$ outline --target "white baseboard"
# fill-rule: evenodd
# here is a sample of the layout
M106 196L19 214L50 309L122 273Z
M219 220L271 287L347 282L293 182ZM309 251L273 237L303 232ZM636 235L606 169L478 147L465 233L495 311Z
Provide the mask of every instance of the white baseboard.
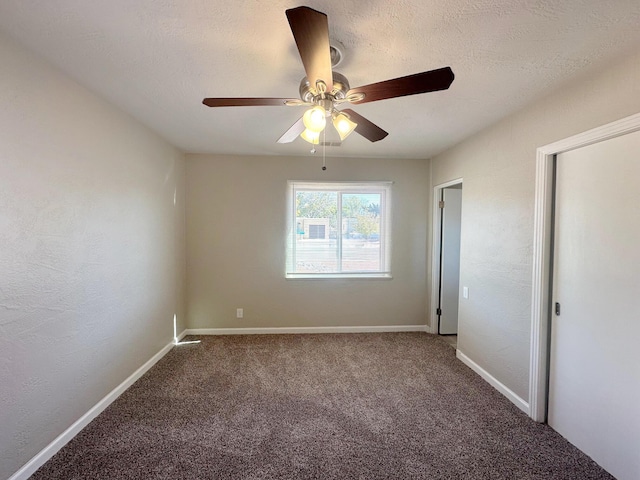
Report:
M124 392L128 388L152 367L173 348L175 344L175 340L163 347L163 348L119 385L110 392L88 411L41 451L10 477L8 480L26 480L39 468L51 458L75 436ZM186 329L176 338L179 342L186 334Z
M257 328L218 328L186 329L186 335L244 335L267 334L305 334L328 333L365 333L388 332L429 332L427 325L405 325L401 326L344 326L322 327L279 327Z
M520 409L528 415L530 414L529 404L485 370L459 350L456 350L456 357L478 374L486 381L506 397Z

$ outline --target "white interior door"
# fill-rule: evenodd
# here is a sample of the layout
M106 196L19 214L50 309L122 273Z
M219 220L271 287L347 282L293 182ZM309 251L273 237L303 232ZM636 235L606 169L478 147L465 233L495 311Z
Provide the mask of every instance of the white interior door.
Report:
M640 304L640 158L640 131L559 155L557 159L553 305L560 304L560 316L552 313L551 328L548 424L620 480L640 480Z
M457 334L458 328L458 312L460 264L461 218L462 196L461 184L454 187L447 187L442 190L443 194L444 208L442 209L441 278L440 316L439 329L439 334Z

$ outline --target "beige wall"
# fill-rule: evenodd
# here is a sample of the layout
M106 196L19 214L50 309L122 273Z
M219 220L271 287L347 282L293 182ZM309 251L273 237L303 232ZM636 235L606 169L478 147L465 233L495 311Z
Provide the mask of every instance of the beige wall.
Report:
M597 72L577 81L432 159L432 186L460 177L464 177L461 259L461 286L469 286L469 298L460 300L458 349L523 399L528 402L533 244L533 218L536 148L635 113L640 112L640 55L636 55L608 68L605 72Z
M0 35L0 57L2 61L0 91L0 478L5 480L172 340L174 311L184 326L185 247L184 232L184 163L182 154L145 128Z
M328 170L323 173L321 157L255 157L187 155L188 324L191 328L359 326L422 325L427 324L427 223L429 208L429 166L426 160L366 159L328 159ZM392 180L392 279L284 279L285 268L287 180ZM244 319L236 319L236 308L244 308Z

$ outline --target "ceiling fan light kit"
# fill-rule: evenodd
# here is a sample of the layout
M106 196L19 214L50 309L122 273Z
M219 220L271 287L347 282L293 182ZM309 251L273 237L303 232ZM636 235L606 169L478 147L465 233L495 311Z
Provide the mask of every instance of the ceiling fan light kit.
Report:
M320 132L316 132L308 129L305 129L300 135L301 138L310 143L314 145L315 145L319 144L319 140Z
M450 66L362 86L351 89L347 77L331 69L343 59L341 46L337 47L336 41L330 44L327 15L305 6L295 8L286 10L286 15L306 73L299 86L299 99L285 98L205 98L202 103L210 107L249 106L311 106L298 121L293 125L278 139L278 143L291 143L299 136L313 145L319 144L319 136L326 126L326 120L329 116L342 141L354 131L372 142L380 141L389 134L370 121L350 109L337 109L344 103L357 104L448 89L455 78Z
M354 131L357 126L358 125L354 122L344 113L336 111L333 116L333 124L340 137L342 142L346 138Z
M303 123L306 128L307 129L317 133L321 132L325 128L326 124L326 115L325 110L322 106L316 105L305 112L303 116Z
M342 142L358 126L346 114L339 111L333 107L333 102L329 100L319 100L318 104L307 110L302 117L305 129L300 135L301 138L310 143L314 144L318 144L319 134L326 128L326 118L331 117L333 125L340 137Z

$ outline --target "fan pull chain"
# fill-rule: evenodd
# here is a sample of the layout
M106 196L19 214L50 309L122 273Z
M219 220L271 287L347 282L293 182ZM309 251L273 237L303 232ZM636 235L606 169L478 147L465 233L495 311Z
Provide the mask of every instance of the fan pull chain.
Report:
M322 170L325 171L326 171L327 167L326 166L326 127L323 131L323 163Z

